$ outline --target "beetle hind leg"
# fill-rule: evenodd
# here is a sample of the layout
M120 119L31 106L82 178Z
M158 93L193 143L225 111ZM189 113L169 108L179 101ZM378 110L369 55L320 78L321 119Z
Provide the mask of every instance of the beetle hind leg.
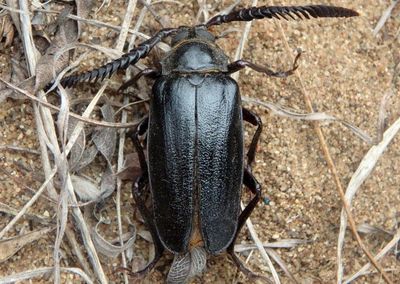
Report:
M136 279L141 279L145 277L154 267L157 263L163 254L164 248L157 234L156 228L154 223L150 212L146 206L145 201L142 197L143 190L145 189L148 184L148 178L146 174L139 177L133 185L132 190L133 195L136 205L138 208L152 237L155 250L155 254L154 259L147 264L146 267L139 271L130 273L131 276Z
M243 182L246 187L250 189L255 196L253 198L250 202L241 213L239 217L238 226L235 236L232 242L228 248L227 252L231 257L234 262L240 271L246 275L246 277L252 280L261 280L267 283L273 283L269 278L262 276L256 274L247 268L234 252L234 245L239 233L242 228L254 209L261 198L261 186L254 176L252 174L248 168L244 168Z
M138 279L144 278L154 267L161 257L164 251L164 247L159 238L156 229L150 210L146 207L145 202L145 198L143 198L143 195L147 186L149 182L147 167L143 148L139 140L139 136L145 134L148 128L148 117L146 117L137 127L133 134L132 133L131 138L138 155L142 171L143 174L137 178L132 187L132 192L135 203L139 210L152 237L155 248L155 254L154 259L147 264L146 267L139 271L131 273L130 274L133 278Z

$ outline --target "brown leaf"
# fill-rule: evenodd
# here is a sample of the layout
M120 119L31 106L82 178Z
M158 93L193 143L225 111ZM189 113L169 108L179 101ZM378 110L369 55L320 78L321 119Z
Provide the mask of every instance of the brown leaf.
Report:
M131 153L126 156L123 168L116 174L121 180L136 181L136 180L142 173L137 153Z
M13 22L15 26L18 31L18 32L21 36L20 21L20 16L18 12L16 12L10 11L9 13L11 16ZM19 9L18 1L16 0L6 0L7 6L11 8L16 10Z
M5 40L4 48L6 48L11 45L12 42L14 37L14 32L15 34L14 28L11 17L8 13L1 18L0 35L0 39L1 41L4 36Z

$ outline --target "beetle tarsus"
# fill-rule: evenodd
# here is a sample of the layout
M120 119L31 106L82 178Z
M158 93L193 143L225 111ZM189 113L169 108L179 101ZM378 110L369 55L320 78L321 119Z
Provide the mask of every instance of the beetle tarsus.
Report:
M234 252L233 250L228 249L228 253L231 257L233 261L237 267L248 279L253 281L260 280L266 283L271 284L274 282L269 279L269 278L259 275L253 272L247 268L245 266L241 260L239 258Z

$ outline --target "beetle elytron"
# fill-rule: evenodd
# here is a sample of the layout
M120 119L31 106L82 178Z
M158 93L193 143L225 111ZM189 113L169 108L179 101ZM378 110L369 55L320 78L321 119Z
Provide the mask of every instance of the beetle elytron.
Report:
M270 76L285 77L291 74L297 68L296 59L291 70L284 72L276 72L244 60L228 63L228 58L215 42L215 38L207 29L212 26L235 21L249 21L262 18L291 19L306 19L322 17L351 17L359 15L355 11L339 7L319 5L293 6L255 7L234 11L226 15L215 16L203 25L164 29L119 58L95 70L78 75L64 78L61 82L62 86L71 87L80 82L103 80L106 76L110 76L118 70L125 69L147 56L154 46L166 37L172 36L171 44L172 48L161 61L161 70L147 69L143 71L136 77L145 76L155 79L150 100L150 113L137 128L132 138L139 156L143 174L133 185L133 196L154 240L155 250L155 258L142 270L134 274L138 276L143 276L154 267L165 249L173 253L176 259L182 260L193 252L213 255L227 251L237 266L249 277L254 277L253 273L246 269L234 252L234 244L240 230L260 199L261 187L252 174L250 166L254 160L255 152L262 128L261 120L257 115L242 107L237 83L229 75L247 66ZM247 161L244 162L243 121L251 122L257 128L247 153ZM193 272L191 266L184 271L180 271L169 277L169 282L180 283L185 282L189 276L198 273L205 266L205 260L198 272ZM240 211L241 190L243 183L255 195L245 209ZM152 208L146 208L143 193L148 186L151 192ZM138 137L147 133L148 160L146 160L143 147Z

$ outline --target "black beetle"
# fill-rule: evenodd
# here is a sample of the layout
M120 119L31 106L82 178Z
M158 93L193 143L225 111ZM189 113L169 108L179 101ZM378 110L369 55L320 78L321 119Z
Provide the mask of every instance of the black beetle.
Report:
M251 172L250 164L254 161L255 152L262 128L262 122L257 115L242 107L237 83L229 75L247 66L270 76L285 77L291 74L297 68L296 59L291 70L284 72L274 72L266 68L244 60L228 63L228 58L215 42L215 38L207 29L212 26L235 21L250 21L254 19L270 18L283 19L306 19L322 17L350 17L359 15L355 11L339 7L319 5L295 6L254 7L216 16L203 25L164 29L120 58L92 71L62 79L61 84L69 88L79 82L103 80L107 76L136 63L140 59L146 57L154 46L166 37L173 36L171 43L172 48L161 61L161 70L149 69L143 71L135 77L134 81L143 75L155 79L150 100L150 112L134 132L132 139L138 153L143 174L133 185L133 196L153 238L156 252L155 257L145 268L134 275L143 276L152 269L166 249L173 253L179 262L194 251L200 255L197 270L193 272L193 265L186 268L175 267L174 274L169 276L169 282L182 283L205 267L205 252L214 255L226 250L241 271L250 277L256 276L245 267L234 253L234 244L240 230L260 199L261 195L261 187ZM244 162L243 121L247 121L257 127L247 154L247 163ZM244 210L240 211L241 188L243 184L255 195ZM147 208L142 195L149 184L152 200L152 208ZM139 137L147 133L148 162Z

